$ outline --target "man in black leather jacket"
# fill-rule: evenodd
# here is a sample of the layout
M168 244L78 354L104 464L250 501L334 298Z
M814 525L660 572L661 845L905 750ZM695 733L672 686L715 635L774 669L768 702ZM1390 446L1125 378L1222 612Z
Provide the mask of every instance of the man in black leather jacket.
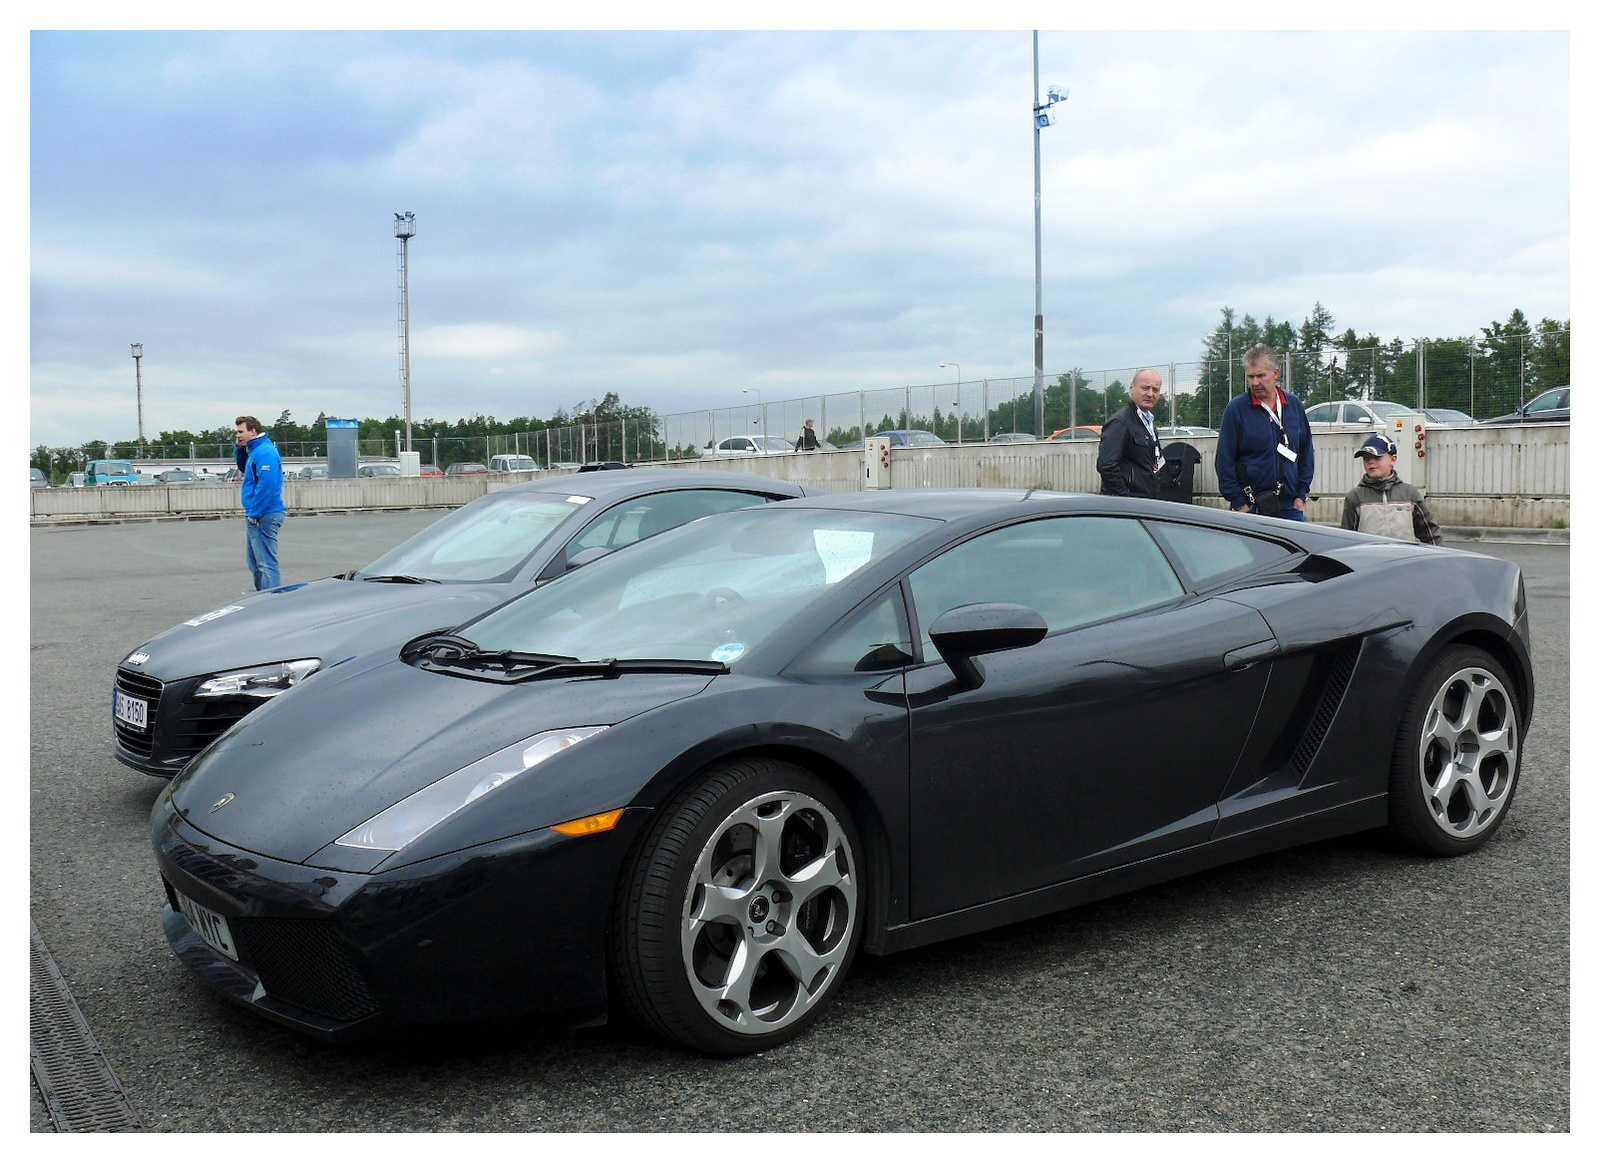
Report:
M1102 428L1096 467L1102 479L1101 493L1107 495L1158 498L1157 472L1163 460L1155 426L1154 410L1161 397L1162 377L1152 368L1143 368L1135 374L1129 388L1129 403L1112 416Z

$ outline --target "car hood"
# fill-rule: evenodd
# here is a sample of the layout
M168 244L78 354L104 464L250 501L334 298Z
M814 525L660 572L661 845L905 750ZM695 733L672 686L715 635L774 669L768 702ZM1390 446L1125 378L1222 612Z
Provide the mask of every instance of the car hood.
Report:
M340 836L409 795L479 759L549 729L617 723L704 690L712 678L703 674L629 674L608 678L568 677L509 683L479 681L418 669L398 659L339 667L316 676L241 721L186 767L157 802L156 813L174 809L199 830L231 845L277 859L303 864ZM505 835L558 822L560 818L504 823ZM525 782L519 780L495 793L508 810L513 798L499 794ZM546 761L553 769L564 757Z
M364 651L396 647L425 630L456 626L512 596L517 590L508 585L407 584L327 579L241 596L158 634L138 650L148 657L136 666L139 670L163 682L260 664L311 657L321 658L325 666Z

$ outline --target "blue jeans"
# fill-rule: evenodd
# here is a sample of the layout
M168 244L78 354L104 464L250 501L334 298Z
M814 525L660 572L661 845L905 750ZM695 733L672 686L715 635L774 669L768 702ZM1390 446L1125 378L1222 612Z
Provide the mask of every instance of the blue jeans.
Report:
M247 518L246 532L247 538L247 563L258 591L277 587L281 584L278 557L278 538L286 513L282 510L254 519Z
M1278 515L1280 518L1304 522L1305 518L1304 511L1297 509L1291 500L1280 511Z

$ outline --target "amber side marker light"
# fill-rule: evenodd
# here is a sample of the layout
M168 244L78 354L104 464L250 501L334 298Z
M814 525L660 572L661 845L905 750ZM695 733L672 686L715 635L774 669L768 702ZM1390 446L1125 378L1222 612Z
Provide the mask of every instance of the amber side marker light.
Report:
M568 836L580 836L608 831L614 828L625 810L620 808L551 826L552 830Z

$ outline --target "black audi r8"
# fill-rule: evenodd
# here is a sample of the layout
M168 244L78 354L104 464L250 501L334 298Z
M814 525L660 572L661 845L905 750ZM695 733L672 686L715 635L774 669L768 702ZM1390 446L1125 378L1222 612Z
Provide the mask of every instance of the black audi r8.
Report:
M1511 803L1534 698L1525 594L1516 565L1465 552L1165 502L1003 490L915 490L803 499L710 517L625 549L453 629L329 669L233 727L163 791L151 812L170 945L216 991L287 1025L333 1039L405 1024L537 1014L576 1024L600 1022L617 1003L667 1039L715 1055L758 1051L801 1033L836 995L858 950L884 954L1062 909L1243 857L1381 826L1424 854L1465 855L1497 831Z
M246 595L171 628L127 654L117 669L111 694L116 757L127 766L167 779L221 733L254 709L334 663L366 650L394 649L422 630L458 624L605 552L711 513L806 495L801 486L728 472L633 469L547 479L508 487L460 507L363 568L333 577Z

